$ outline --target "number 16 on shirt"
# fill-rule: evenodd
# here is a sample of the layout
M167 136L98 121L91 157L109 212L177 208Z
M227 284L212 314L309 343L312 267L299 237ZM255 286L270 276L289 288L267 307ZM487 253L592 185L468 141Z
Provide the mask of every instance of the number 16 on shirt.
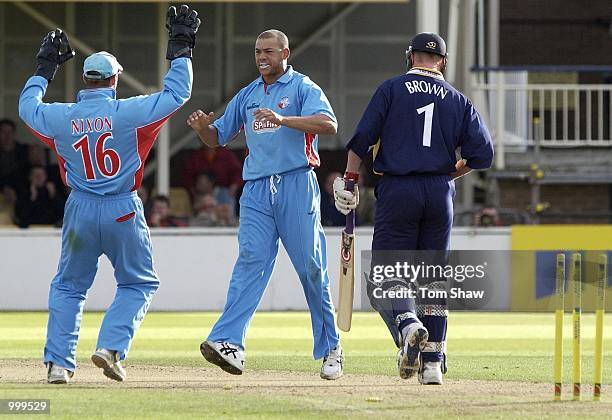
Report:
M340 330L347 332L350 330L351 326L353 303L354 289L354 265L355 261L354 248L355 209L346 215L346 226L342 233L342 237L340 253L340 264L339 297L337 324ZM355 183L355 180L346 180L346 190L353 192Z

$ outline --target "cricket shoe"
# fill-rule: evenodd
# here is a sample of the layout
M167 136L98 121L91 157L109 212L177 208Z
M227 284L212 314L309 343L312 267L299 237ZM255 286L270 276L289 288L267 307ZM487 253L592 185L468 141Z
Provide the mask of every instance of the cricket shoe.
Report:
M329 354L323 358L323 363L321 369L320 376L322 379L333 380L337 379L341 377L343 373L343 362L344 358L342 348L340 344L337 344L337 346L331 350Z
M110 379L121 382L125 380L126 376L125 369L121 366L119 352L106 349L97 349L91 358L92 362L99 368L103 369L103 374Z
M441 362L437 361L438 362L424 362L418 376L419 383L426 385L441 385L443 381Z
M70 371L65 368L58 366L51 362L48 362L48 373L47 382L50 384L67 384L73 376L73 372Z
M408 326L407 331L403 339L403 344L398 353L397 362L399 374L402 379L408 379L414 376L419 371L420 363L420 353L424 348L428 339L428 330L419 322L414 322Z
M244 351L237 345L226 342L221 342L205 341L200 345L200 350L205 359L209 362L218 366L225 371L231 374L240 375L244 372L245 356Z

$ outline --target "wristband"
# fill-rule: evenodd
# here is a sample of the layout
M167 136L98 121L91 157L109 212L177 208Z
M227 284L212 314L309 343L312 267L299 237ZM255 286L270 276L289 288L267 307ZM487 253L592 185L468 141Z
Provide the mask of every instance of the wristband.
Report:
M356 184L359 180L359 173L355 172L345 172L344 176L344 180L353 180Z

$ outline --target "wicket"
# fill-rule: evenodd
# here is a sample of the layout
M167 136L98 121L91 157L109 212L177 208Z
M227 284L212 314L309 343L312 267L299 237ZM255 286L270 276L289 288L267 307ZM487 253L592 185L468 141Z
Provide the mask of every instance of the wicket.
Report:
M570 277L573 298L572 323L573 328L572 347L572 367L573 401L581 401L581 334L582 270L582 257L580 253L573 253L571 262ZM555 294L555 342L554 365L554 401L560 401L562 396L563 374L563 324L565 297L565 254L557 254L556 259ZM607 285L607 266L608 262L607 254L601 254L598 259L597 268L597 275L595 284L597 300L596 313L594 370L593 401L599 401L601 396L601 388L603 369L603 326L605 306L605 289Z
M601 388L603 369L603 326L605 306L605 289L607 285L608 276L607 269L608 262L607 259L607 255L604 254L600 256L598 263L597 290L596 323L595 348L594 373L594 401L599 401L601 394Z
M581 397L581 313L582 265L581 254L575 252L572 256L572 263L571 278L573 293L573 309L572 313L573 335L572 345L573 367L572 371L573 385L573 400L579 401Z
M563 327L564 305L565 259L565 254L558 254L556 260L556 286L555 291L556 299L555 322L555 344L554 367L555 395L555 400L560 402L562 393L563 371Z

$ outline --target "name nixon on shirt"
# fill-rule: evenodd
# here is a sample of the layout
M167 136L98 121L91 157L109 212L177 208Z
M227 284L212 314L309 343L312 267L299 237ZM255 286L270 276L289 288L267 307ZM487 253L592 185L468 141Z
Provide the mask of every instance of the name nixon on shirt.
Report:
M75 119L71 120L71 130L72 134L85 134L95 132L112 131L113 126L112 123L112 116L105 116L103 117L91 118L79 119Z

